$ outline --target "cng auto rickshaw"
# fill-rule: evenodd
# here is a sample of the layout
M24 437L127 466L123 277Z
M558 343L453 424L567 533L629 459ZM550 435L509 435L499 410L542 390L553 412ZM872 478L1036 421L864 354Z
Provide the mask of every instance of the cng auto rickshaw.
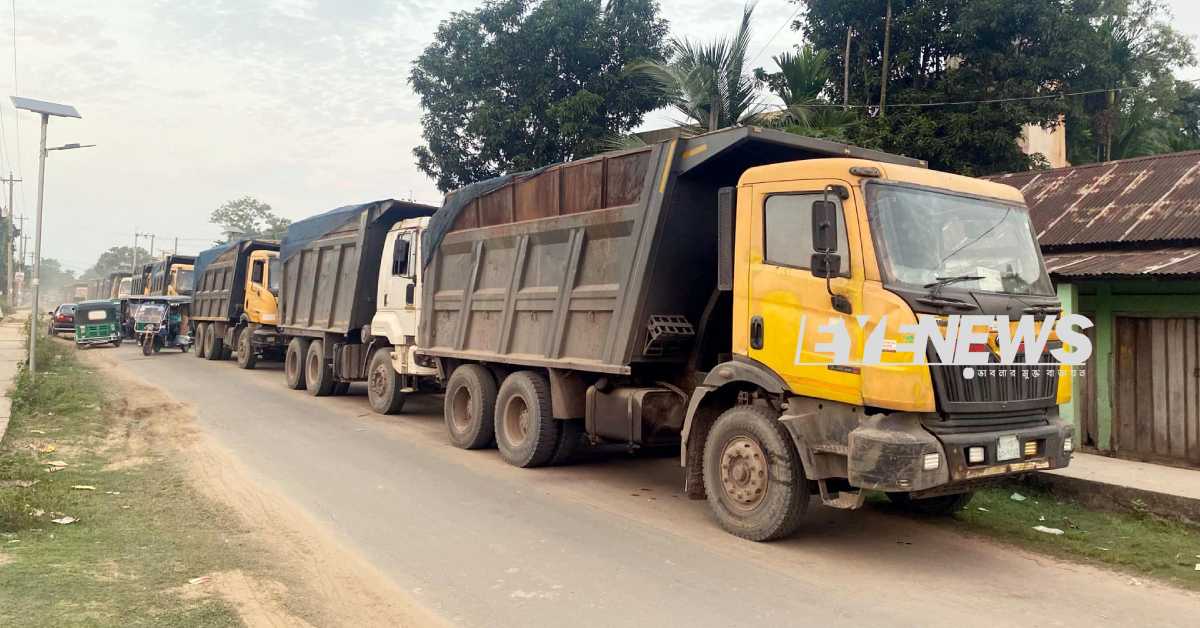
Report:
M95 345L108 344L115 346L120 346L122 339L119 303L111 300L93 300L80 303L76 306L74 317L75 332L74 337L76 346L81 348Z
M143 355L150 355L168 347L177 347L183 352L187 352L193 341L188 332L188 312L191 301L190 297L161 296L162 297L142 297L137 304L132 304L134 334L142 348Z

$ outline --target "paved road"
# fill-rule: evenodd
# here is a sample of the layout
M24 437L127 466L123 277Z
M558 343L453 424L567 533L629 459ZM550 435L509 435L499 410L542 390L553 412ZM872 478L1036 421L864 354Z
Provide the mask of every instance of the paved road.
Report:
M444 437L438 396L410 401L409 416L383 417L372 413L358 387L347 397L318 399L284 388L282 372L268 365L253 372L172 352L146 358L134 347L113 350L121 366L196 405L200 426L236 455L267 488L278 491L329 526L338 539L364 555L430 610L464 626L778 626L966 626L999 625L1076 626L1117 625L1196 626L1200 597L1097 569L1058 562L958 534L951 530L883 512L841 512L814 505L805 528L791 540L757 545L725 534L710 521L705 504L680 495L681 473L674 458L631 458L618 453L566 467L531 470L510 468L492 451L467 452L451 448Z

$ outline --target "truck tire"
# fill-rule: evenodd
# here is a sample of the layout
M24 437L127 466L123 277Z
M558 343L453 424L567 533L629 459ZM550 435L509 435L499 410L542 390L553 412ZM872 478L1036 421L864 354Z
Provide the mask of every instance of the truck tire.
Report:
M301 390L306 388L306 381L304 364L310 341L306 338L294 337L290 341L287 347L284 361L285 379L287 387L294 390Z
M253 348L250 340L253 334L253 327L246 327L238 334L236 355L239 368L250 370L254 369L257 361L257 357Z
M785 428L779 423L777 415L766 407L757 405L737 405L719 416L708 435L703 456L703 479L709 505L720 525L734 535L754 541L768 541L788 536L798 528L809 502L808 485L799 456Z
M974 495L973 491L961 493L920 499L913 499L910 493L902 492L888 492L887 496L891 502L907 512L924 516L949 516L962 509L970 502Z
M392 348L381 348L372 355L367 372L367 386L369 402L373 410L378 413L386 415L397 414L402 410L406 397L405 393L401 392L402 385L400 376L392 365Z
M224 359L225 347L222 335L216 325L208 325L205 334L205 347L206 359L212 361L216 361Z
M490 446L494 441L494 414L497 396L497 386L495 378L489 370L478 364L465 364L457 367L452 373L447 383L444 399L444 418L451 444L463 449L478 449Z
M549 467L567 464L571 461L583 440L583 421L578 419L570 419L568 420L557 420L561 425L559 438L554 454L548 463Z
M331 367L325 360L324 353L324 342L318 338L310 342L305 355L304 366L305 377L307 384L307 389L310 394L318 397L329 396L333 391L335 383Z
M195 356L198 358L205 358L206 356L205 340L208 323L199 323L196 328L194 342L196 346Z
M561 422L552 417L549 383L542 374L532 371L519 371L509 375L502 384L497 397L495 415L496 442L502 458L512 465L524 468L543 466L553 458L558 446L562 428Z

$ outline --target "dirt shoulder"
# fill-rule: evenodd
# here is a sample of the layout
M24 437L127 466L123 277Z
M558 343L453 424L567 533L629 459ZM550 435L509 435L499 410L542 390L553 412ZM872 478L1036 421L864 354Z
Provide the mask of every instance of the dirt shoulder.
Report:
M360 556L340 545L330 530L253 478L244 466L196 427L191 408L174 400L166 391L130 376L114 362L109 349L75 352L67 343L54 342L43 363L51 365L37 391L18 398L12 430L0 450L0 582L0 624L43 625L129 625L134 624L288 626L441 626L441 620L410 602L408 596Z

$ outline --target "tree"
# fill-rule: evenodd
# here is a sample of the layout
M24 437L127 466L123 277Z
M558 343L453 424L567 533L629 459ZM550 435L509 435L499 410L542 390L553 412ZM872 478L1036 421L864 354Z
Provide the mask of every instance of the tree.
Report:
M270 205L248 195L240 198L228 201L212 212L210 222L220 226L225 230L239 232L239 237L271 239L281 239L292 221L275 214Z
M657 0L490 0L477 9L457 12L439 25L433 41L413 64L409 81L420 97L424 144L414 150L419 169L435 179L443 192L506 172L525 170L594 153L602 148L604 140L640 125L644 114L662 105L660 96L638 86L638 79L622 70L637 60L662 61L667 25L658 15Z
M57 260L52 258L43 258L39 268L41 291L45 294L53 294L62 290L76 281L74 272L63 268L61 263Z
M672 38L669 43L670 62L644 62L632 67L633 74L648 77L656 83L668 102L686 119L679 122L695 134L732 126L754 118L763 108L757 103L758 81L747 70L749 45L751 37L751 21L755 4L750 2L744 8L740 26L734 34L707 42L695 42L687 38Z
M101 254L93 266L82 274L81 279L106 278L111 273L121 271L130 272L134 258L134 248L127 246L113 246ZM137 259L142 263L147 263L151 261L149 253L141 247L137 247Z
M856 115L832 104L827 97L831 76L829 54L806 45L797 49L796 53L786 52L773 58L778 68L777 72L768 74L761 68L755 70L755 76L784 101L785 109L777 114L763 114L761 123L779 126L792 133L813 137L842 141L846 141L852 129L858 122Z

